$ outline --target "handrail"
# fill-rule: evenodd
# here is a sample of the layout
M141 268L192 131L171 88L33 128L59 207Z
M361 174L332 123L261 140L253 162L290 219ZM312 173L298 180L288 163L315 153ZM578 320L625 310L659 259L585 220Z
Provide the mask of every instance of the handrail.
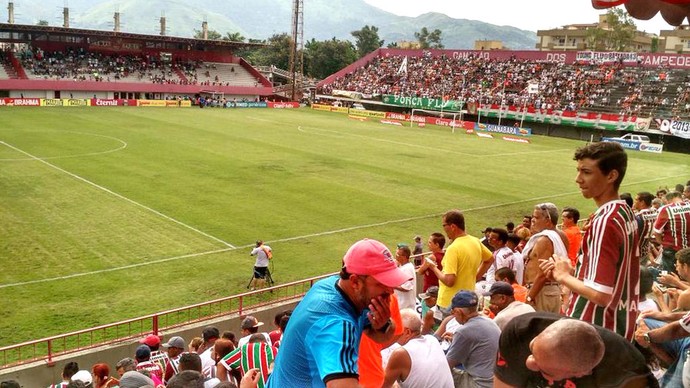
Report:
M49 364L53 364L56 357L74 353L85 350L142 337L147 334L159 334L160 332L191 324L234 314L242 315L243 311L268 305L273 303L300 299L315 282L334 274L328 274L283 284L267 288L186 306L90 328L7 346L0 347L0 370L11 367L44 360Z
M282 284L259 290L247 292L151 314L67 333L7 346L0 347L0 370L33 362L45 361L52 366L56 357L70 354L107 345L119 343L152 334L158 335L160 332L233 314L242 315L244 311L269 305L273 303L300 299L315 282L335 274L327 274ZM411 259L428 254L427 252L417 255L413 255Z

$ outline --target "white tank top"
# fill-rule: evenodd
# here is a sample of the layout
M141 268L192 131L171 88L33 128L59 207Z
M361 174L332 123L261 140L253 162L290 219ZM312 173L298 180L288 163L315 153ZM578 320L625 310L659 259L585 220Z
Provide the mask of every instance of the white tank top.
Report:
M411 359L411 368L407 378L404 382L398 382L401 388L454 388L454 384L450 368L445 356L437 339L430 335L426 335L413 339L403 346L408 353Z

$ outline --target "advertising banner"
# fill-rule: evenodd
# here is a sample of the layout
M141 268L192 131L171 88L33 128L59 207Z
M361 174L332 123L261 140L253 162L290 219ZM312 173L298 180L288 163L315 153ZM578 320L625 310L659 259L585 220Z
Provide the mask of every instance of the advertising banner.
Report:
M633 150L647 152L658 153L662 153L663 145L658 144L646 143L631 141L623 140L616 138L603 137L600 141L611 142L616 142L620 144L624 148L628 150Z
M476 130L490 132L512 135L525 136L531 136L531 129L512 126L508 126L489 124L475 123L474 128Z
M433 110L438 110L459 111L463 108L464 102L457 100L446 100L434 98L417 97L393 95L384 95L382 101L386 104L403 107L424 109Z
M661 153L662 153L663 149L663 145L661 144L641 143L639 147L639 150L644 152Z
M60 99L41 99L41 106L50 106L54 107L59 106L63 106L63 101Z
M603 137L600 141L607 142L615 142L621 144L622 147L629 150L638 150L639 152L639 148L641 143L640 142L636 142L617 139L615 138Z
M280 109L286 109L299 108L300 106L298 102L268 102L268 106L269 108Z
M231 108L265 108L269 105L265 102L234 102L230 101L226 103L226 107Z
M408 121L406 122L412 121L419 124L428 124L440 126L457 127L461 127L465 129L472 130L474 129L474 123L465 121L453 121L452 119L440 118L428 116L423 116L417 115L411 118L411 115L407 114L388 112L386 112L386 118L395 120Z
M328 105L316 104L312 104L311 107L311 109L315 110L324 111L331 111L332 106Z
M119 106L124 105L123 100L113 99L91 99L91 106Z
M62 102L63 102L63 106L69 107L80 106L89 106L90 100L91 99L63 99Z
M349 112L349 108L343 107L336 107L331 105L317 104L312 104L311 107L314 110L327 111L341 113L347 113Z
M41 106L41 99L37 98L0 98L0 106Z
M165 107L166 105L166 101L164 100L138 100L138 101L137 105L143 107Z
M349 112L350 116L368 117L382 118L386 118L386 113L384 112L376 111L372 111L357 109L350 109Z

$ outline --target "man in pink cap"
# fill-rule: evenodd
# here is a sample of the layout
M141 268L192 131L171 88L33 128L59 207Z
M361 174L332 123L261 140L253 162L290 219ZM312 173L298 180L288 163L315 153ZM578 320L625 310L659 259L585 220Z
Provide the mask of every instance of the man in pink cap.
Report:
M304 386L321 387L358 387L358 369L357 365L359 344L362 332L378 343L388 342L392 337L396 327L390 319L389 299L394 289L411 278L399 269L393 256L386 246L376 240L364 239L351 246L343 258L343 266L339 275L319 281L310 289L294 311L286 328L273 372L268 381L268 387Z

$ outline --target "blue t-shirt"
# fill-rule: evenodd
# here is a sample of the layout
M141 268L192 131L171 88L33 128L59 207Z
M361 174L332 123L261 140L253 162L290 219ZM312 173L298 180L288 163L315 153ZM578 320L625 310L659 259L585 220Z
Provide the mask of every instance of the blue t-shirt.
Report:
M358 315L356 308L337 286L339 276L333 276L318 282L309 290L292 314L281 342L274 369L268 381L268 388L297 387L325 387L325 382L337 378L358 377L357 361L360 340L364 326L369 323L366 309Z

